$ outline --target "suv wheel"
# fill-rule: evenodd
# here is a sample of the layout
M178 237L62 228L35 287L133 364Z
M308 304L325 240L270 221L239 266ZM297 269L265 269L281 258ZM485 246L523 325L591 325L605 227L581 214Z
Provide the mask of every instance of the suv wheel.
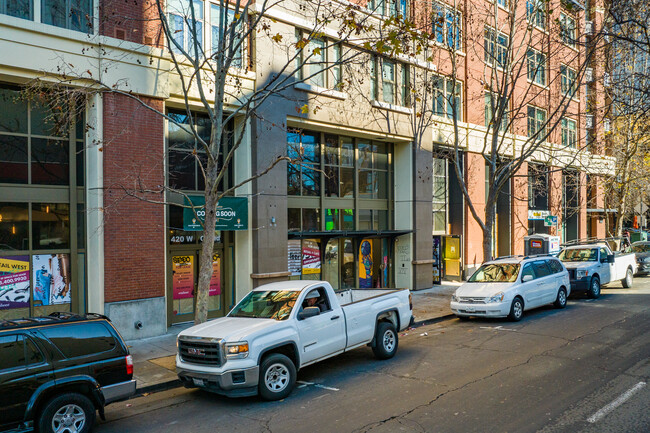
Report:
M92 403L86 396L76 393L66 393L53 398L45 405L38 421L39 433L86 433L90 431L94 423L95 417L95 409Z
M510 313L507 317L512 321L520 321L523 316L524 306L523 300L518 296L514 298L514 299L511 305Z
M561 287L558 292L554 306L557 308L561 309L566 307L567 301L566 289L563 287Z

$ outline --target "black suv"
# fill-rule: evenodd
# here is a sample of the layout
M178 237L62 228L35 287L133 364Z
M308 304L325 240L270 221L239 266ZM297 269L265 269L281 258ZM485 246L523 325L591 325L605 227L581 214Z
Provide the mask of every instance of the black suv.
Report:
M94 422L96 410L104 420L104 406L109 403L130 398L135 392L132 358L119 333L105 316L90 314L83 316L67 313L54 313L50 316L11 320L0 320L0 430L23 431L37 430L41 433L77 433L90 431Z

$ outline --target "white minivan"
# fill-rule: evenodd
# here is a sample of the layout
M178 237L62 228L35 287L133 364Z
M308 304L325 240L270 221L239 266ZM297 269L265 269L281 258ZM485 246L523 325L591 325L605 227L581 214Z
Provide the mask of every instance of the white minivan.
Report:
M568 271L558 259L552 256L512 256L486 262L452 295L451 308L454 314L460 318L467 318L471 316L490 317L507 317L513 321L521 320L524 311L552 303L558 308L564 308L571 288Z

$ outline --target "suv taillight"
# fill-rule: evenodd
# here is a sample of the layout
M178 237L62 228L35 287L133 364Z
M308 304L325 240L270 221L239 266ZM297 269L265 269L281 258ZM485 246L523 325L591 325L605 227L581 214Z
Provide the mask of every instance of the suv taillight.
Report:
M126 369L127 375L128 375L132 376L133 374L134 369L133 366L133 360L131 355L127 355L125 358L126 365Z

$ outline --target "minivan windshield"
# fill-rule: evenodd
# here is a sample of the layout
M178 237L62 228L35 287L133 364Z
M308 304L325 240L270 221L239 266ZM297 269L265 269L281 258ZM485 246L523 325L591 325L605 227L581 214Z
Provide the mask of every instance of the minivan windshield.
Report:
M301 291L278 290L280 291L252 291L230 312L229 317L267 318L277 320L286 320L289 316Z
M558 257L561 261L566 262L591 261L597 261L598 255L598 248L579 248L577 249L566 249L561 252Z
M468 282L514 282L516 281L520 266L518 263L502 263L496 264L487 264L483 265L469 278Z

